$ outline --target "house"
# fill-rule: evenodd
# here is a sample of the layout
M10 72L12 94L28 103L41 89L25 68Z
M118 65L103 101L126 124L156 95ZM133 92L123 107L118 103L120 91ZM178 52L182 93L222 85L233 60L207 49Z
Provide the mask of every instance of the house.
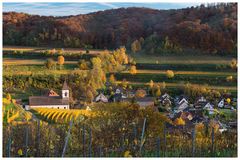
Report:
M205 110L207 110L210 115L213 114L214 114L214 109L213 104L212 106L209 102L202 108Z
M139 106L144 108L150 106L154 106L154 99L156 98L152 97L144 97L142 98L136 98L135 100L136 102Z
M43 96L30 96L29 99L29 105L27 105L25 106L26 110L33 108L47 108L64 109L69 109L69 89L67 84L65 80L61 91L61 96L56 93L55 91L51 90L49 91L47 95Z
M102 102L107 103L108 102L108 98L102 93L101 93L95 97L94 101L97 102Z
M183 111L189 107L189 104L186 98L184 97L179 97L181 98L176 98L175 101L175 109L176 113L177 113L181 111Z
M171 106L172 104L172 100L171 96L170 96L166 93L162 95L158 100L159 103L164 106L167 105Z
M115 92L116 93L110 96L108 101L111 102L121 102L122 100L122 96L123 96L122 92L118 87Z
M221 108L223 108L225 104L225 103L224 99L221 99L218 103L218 107Z
M229 104L225 98L222 98L218 103L218 107L220 108L231 109L234 107L230 104Z
M149 107L150 106L154 106L155 104L154 102L155 98L153 97L148 97L138 98L132 97L134 98L127 98L123 99L123 102L127 102L134 103L138 104L140 107L141 108Z
M201 109L205 107L208 103L208 101L202 96L198 98L195 103L194 106L196 109Z

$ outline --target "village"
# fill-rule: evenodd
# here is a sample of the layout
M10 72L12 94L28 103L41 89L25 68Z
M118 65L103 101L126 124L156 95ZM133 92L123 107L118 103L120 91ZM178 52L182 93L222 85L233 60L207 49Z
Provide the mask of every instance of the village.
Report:
M194 100L196 101L190 102L188 97L184 95L178 95L174 97L170 96L167 92L164 93L158 97L154 97L149 95L149 90L145 89L129 90L123 89L122 87L118 87L112 88L111 83L106 83L107 87L114 91L110 94L107 89L104 94L104 92L99 90L99 94L94 98L92 105L100 103L134 103L139 105L140 109L144 109L148 107L152 108L157 112L159 112L163 114L173 121L177 121L180 126L183 125L190 130L198 123L208 123L211 121L216 125L217 125L220 132L224 132L228 129L235 128L237 127L237 121L232 119L231 120L224 118L227 116L220 110L226 110L229 112L236 113L237 98L229 97L221 97L214 103L207 100L203 95ZM66 81L64 81L61 94L57 94L54 90L49 90L46 96L33 96L29 97L29 105L23 105L23 109L29 110L37 108L62 109L69 109L79 107L79 109L84 109L91 112L91 105L83 105L75 104L75 106L70 106L69 99L69 89L68 85ZM168 126L171 128L172 126Z

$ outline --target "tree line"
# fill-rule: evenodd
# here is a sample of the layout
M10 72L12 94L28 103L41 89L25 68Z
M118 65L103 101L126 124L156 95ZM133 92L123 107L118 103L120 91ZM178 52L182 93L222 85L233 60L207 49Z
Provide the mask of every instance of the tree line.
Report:
M164 10L164 11L145 8L124 8L109 10L83 15L64 17L57 17L32 15L21 13L9 12L3 14L3 41L4 45L15 45L44 46L49 45L53 46L68 47L93 48L103 49L106 48L114 49L123 45L130 49L132 42L137 40L141 42L141 37L150 41L146 48L151 52L156 52L156 50L167 49L181 50L185 48L196 49L214 54L236 54L237 42L237 3L220 3L222 4L203 5L189 8L173 10ZM172 43L166 43L161 47L157 47L167 41ZM139 50L139 46L135 46L135 50Z

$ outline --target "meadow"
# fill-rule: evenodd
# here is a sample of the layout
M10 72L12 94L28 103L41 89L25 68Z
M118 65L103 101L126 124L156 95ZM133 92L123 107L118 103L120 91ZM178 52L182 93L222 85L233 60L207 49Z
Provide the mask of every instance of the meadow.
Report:
M134 75L130 74L128 70L123 71L120 73L113 73L118 82L125 80L134 87L143 87L151 80L157 83L166 82L166 87L171 90L175 90L180 87L184 83L190 82L189 83L207 86L213 89L229 91L236 95L237 85L237 72L229 66L233 57L224 56L204 55L197 54L195 55L158 55L160 56L152 55L148 55L144 53L129 54L136 61L137 73ZM85 53L85 51L81 49L68 48L64 49L63 57L66 57L65 62L61 70L57 68L54 70L47 69L44 64L48 56L40 54L50 48L38 47L4 46L3 53L3 75L7 77L10 76L47 75L55 75L53 76L67 75L78 71L79 69L77 62L81 59L89 59L88 55L96 56L104 50L89 50L89 53ZM166 75L166 70L174 70L174 77L170 80ZM17 57L13 52L22 52L23 57L19 53ZM225 79L231 75L233 80L229 81ZM79 54L85 55L80 57ZM109 77L110 73L106 76Z

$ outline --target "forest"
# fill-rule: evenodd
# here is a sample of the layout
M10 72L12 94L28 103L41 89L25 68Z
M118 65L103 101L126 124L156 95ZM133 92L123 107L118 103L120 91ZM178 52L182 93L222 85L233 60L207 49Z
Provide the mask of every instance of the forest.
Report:
M237 47L237 3L220 3L216 4L201 5L196 7L190 7L183 9L157 10L146 8L122 8L95 12L93 13L62 17L31 15L23 13L7 12L3 12L3 45L45 46L66 47L75 47L89 49L93 48L102 49L115 49L121 46L125 46L129 49L132 43L138 41L143 41L141 48L151 54L159 54L163 53L164 46L175 51L190 51L194 52L199 51L203 54L236 55Z

